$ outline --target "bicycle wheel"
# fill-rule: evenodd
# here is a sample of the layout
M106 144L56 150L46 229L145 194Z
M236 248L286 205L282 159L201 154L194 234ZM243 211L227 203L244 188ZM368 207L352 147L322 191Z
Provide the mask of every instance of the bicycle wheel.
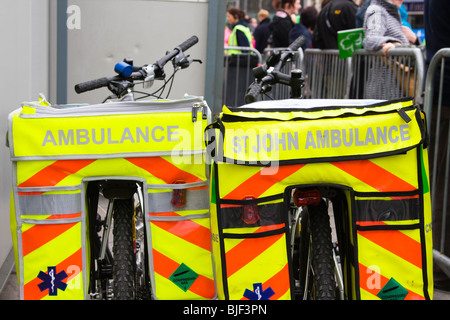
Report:
M134 211L133 204L133 199L128 199L124 200L120 199L116 199L114 202L113 218L114 222L113 233L113 289L114 299L119 300L130 300L135 299L135 256L134 252L133 225L133 215Z
M304 293L304 299L313 300L334 300L336 295L336 286L333 257L330 222L326 204L323 200L318 206L309 206L307 210L302 217L302 224L300 238L300 250L299 254L300 258L300 283Z

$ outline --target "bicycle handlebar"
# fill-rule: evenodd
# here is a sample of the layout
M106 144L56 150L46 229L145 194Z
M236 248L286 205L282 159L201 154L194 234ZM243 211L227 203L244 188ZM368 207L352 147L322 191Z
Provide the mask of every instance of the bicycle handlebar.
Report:
M186 51L198 42L198 38L197 36L193 36L186 40L177 47L178 48L182 51Z
M193 36L186 40L174 49L166 54L164 57L159 60L155 64L158 68L162 69L165 64L169 61L175 57L181 52L183 52L187 50L198 42L198 38L195 36Z
M256 101L256 98L260 93L262 89L262 85L261 82L256 82L256 81L252 83L251 83L247 91L247 93L245 97L245 103L247 103L248 104Z
M276 53L268 59L265 67L257 67L253 69L254 73L258 73L259 77L248 87L245 98L245 103L251 103L256 101L259 94L263 92L266 85L279 83L291 86L293 92L298 93L297 86L301 84L301 71L300 75L296 70L294 78L279 71L291 56L306 42L306 38L303 36L299 36L287 49L281 53ZM274 68L268 72L269 68Z
M118 76L114 76L116 77L105 77L80 83L75 85L75 92L79 94L84 92L101 88L107 86L114 78L118 78Z
M75 90L78 94L84 92L93 90L108 86L111 82L115 81L128 80L145 80L147 76L147 72L141 67L134 67L134 71L129 77L125 77L120 75L109 77L104 77L93 80L86 81L75 85ZM166 63L174 58L179 54L189 49L198 42L198 36L192 36L183 42L173 50L169 52L163 57L156 62L153 66L155 70L155 74L162 76L164 73L162 69Z

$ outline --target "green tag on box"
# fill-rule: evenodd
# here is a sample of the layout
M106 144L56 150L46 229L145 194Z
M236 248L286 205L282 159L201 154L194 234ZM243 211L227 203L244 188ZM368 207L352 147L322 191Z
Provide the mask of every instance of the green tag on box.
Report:
M363 47L364 33L364 28L354 28L356 29L351 29L338 31L338 40L339 58L343 59L344 58L352 57L354 51Z
M194 281L198 278L198 274L183 263L172 273L172 274L169 278L170 282L171 281L185 292L190 288Z
M404 300L404 299L409 292L409 291L399 284L395 279L391 278L386 284L377 294L378 297L383 300Z

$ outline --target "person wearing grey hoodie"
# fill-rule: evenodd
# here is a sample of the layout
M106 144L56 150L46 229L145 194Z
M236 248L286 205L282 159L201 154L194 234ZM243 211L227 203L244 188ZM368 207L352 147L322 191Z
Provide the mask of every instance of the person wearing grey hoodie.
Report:
M377 51L381 50L385 56L389 50L398 46L410 46L409 34L402 28L400 15L398 9L402 4L404 0L371 0L370 4L366 11L364 18L364 26L365 36L363 44L365 50L372 51ZM402 96L402 92L390 65L386 63L380 63L384 60L381 59L369 67L369 72L365 88L365 98L374 99L390 99Z
M409 45L410 43L403 31L400 16L398 9L404 0L372 0L366 11L364 19L364 27L365 31L364 48L367 50L371 50L376 51L382 49L384 53L391 48L395 47L396 44Z

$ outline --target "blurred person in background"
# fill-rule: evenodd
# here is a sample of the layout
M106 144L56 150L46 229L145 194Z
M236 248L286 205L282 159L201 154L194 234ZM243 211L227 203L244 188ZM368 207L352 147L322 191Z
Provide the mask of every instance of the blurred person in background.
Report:
M317 23L313 34L312 41L313 47L321 49L337 49L337 32L343 30L355 28L356 22L356 14L358 7L352 0L332 0L323 7L318 16Z
M269 13L266 9L262 9L258 12L258 16L259 24L255 29L253 33L254 38L255 42L255 47L261 54L263 53L265 48L267 48L269 39L271 32L269 28L269 25L271 21L270 18Z
M393 48L397 45L408 45L409 41L403 32L398 8L402 4L403 0L371 0L370 4L366 11L364 21L365 36L364 41L364 47L366 50L375 51L382 49L385 55L389 49Z
M239 8L234 7L227 10L227 20L230 26L231 32L228 42L228 46L252 47L252 35L250 30L246 22L244 21L245 15ZM241 53L239 52L230 52L230 49L229 54Z
M274 0L273 5L277 10L273 19L270 24L270 28L272 33L272 41L271 45L273 48L284 47L288 47L290 43L290 31L295 25L291 17L293 15L298 15L298 13L301 8L300 0Z
M399 11L402 28L403 32L411 44L420 45L420 40L417 36L412 30L412 28L408 20L408 14L406 8L403 3L400 3L400 6L398 6L398 11ZM357 12L356 17L356 28L360 28L363 27L364 18L368 7L371 3L371 0L363 0Z
M404 0L371 0L370 4L367 9L364 18L364 29L365 35L363 43L364 49L370 51L377 51L381 50L385 56L389 50L399 45L406 46L411 44L403 31L399 11L398 9ZM402 96L402 90L397 80L392 67L386 60L380 60L385 62L378 65L373 65L369 66L369 72L366 83L365 90L365 97L372 99L382 99L398 97Z
M314 6L310 6L301 11L299 23L295 25L290 34L290 41L291 43L297 39L301 35L305 36L306 40L305 44L301 47L304 51L308 48L312 48L312 35L317 22L318 12Z

